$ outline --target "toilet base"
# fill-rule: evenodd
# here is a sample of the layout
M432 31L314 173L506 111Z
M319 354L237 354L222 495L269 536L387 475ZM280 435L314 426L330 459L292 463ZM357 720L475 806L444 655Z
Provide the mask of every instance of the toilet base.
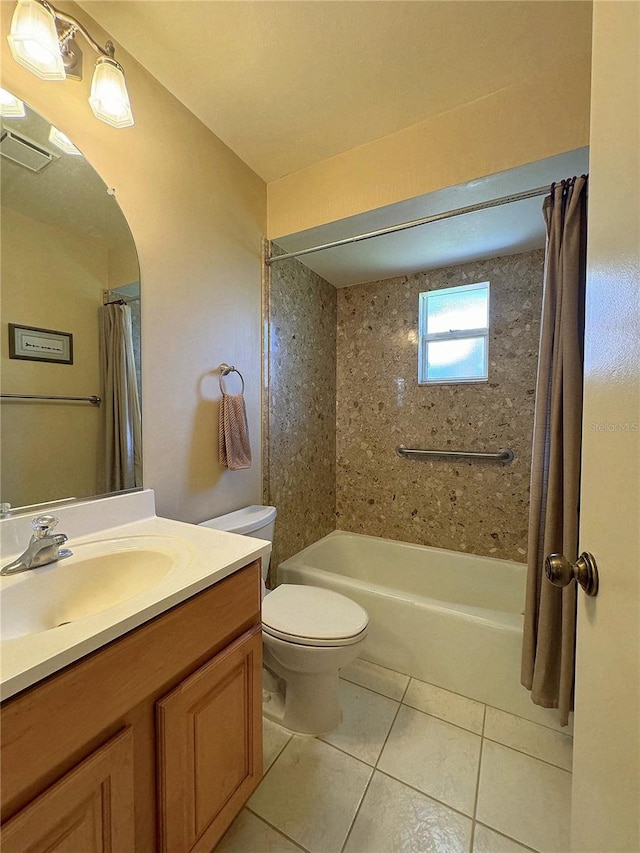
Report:
M263 664L266 671L275 677L263 679L268 698L263 705L264 714L270 719L295 732L312 735L324 735L336 728L342 723L342 712L339 699L339 670L355 659L359 655L366 637L366 629L347 644L332 646L313 646L285 641L263 631Z
M294 732L311 735L322 735L331 732L342 723L342 711L338 697L338 672L312 674L289 673L282 687L273 691L263 691L263 713L266 718L281 725Z

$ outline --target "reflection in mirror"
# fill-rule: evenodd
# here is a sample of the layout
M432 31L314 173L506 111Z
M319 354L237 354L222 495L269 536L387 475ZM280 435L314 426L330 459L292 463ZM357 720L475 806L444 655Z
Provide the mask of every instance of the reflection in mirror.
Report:
M140 361L140 295L138 259L131 232L114 196L71 141L25 104L24 115L4 116L4 104L11 99L3 93L0 143L1 177L1 302L0 501L14 508L69 498L81 498L141 486Z

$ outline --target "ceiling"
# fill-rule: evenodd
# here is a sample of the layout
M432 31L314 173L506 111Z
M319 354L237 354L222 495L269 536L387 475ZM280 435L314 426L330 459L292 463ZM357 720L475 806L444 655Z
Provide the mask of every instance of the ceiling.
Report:
M80 0L80 5L264 180L270 181L505 88L590 52L592 2L551 0L341 0ZM136 94L131 92L134 113Z
M579 0L276 0L78 0L81 6L267 183L348 150L479 99L590 54L592 3ZM540 197L300 258L301 262L338 287L542 247L545 239ZM551 183L589 170L587 148L536 163L278 239L281 249L293 251ZM131 93L135 113L135 91Z
M8 130L25 137L53 155L54 160L40 172L33 171L2 156L0 166L0 196L3 207L12 209L25 216L81 236L99 240L109 248L116 248L131 242L131 233L120 207L102 179L84 157L64 153L48 140L51 124L27 105L25 118L2 118L0 130Z

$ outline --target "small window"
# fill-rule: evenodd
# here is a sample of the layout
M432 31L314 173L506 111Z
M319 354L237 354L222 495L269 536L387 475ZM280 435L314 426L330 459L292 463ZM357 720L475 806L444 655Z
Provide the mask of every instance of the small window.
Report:
M453 383L487 381L488 374L489 281L420 293L419 299L419 325L418 380L420 384L439 383Z

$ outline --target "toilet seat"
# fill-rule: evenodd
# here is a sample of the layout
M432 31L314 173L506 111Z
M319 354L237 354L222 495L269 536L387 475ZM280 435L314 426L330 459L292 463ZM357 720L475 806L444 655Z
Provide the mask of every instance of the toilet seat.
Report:
M368 625L368 614L360 605L340 594L323 588L296 584L284 584L269 593L263 601L262 620L264 633L282 640L296 644L323 647L334 647L354 644L363 638Z
M358 634L347 638L324 640L313 638L302 637L278 631L263 625L263 636L271 637L293 645L307 646L318 648L334 648L356 644L366 636L367 632L366 628Z

